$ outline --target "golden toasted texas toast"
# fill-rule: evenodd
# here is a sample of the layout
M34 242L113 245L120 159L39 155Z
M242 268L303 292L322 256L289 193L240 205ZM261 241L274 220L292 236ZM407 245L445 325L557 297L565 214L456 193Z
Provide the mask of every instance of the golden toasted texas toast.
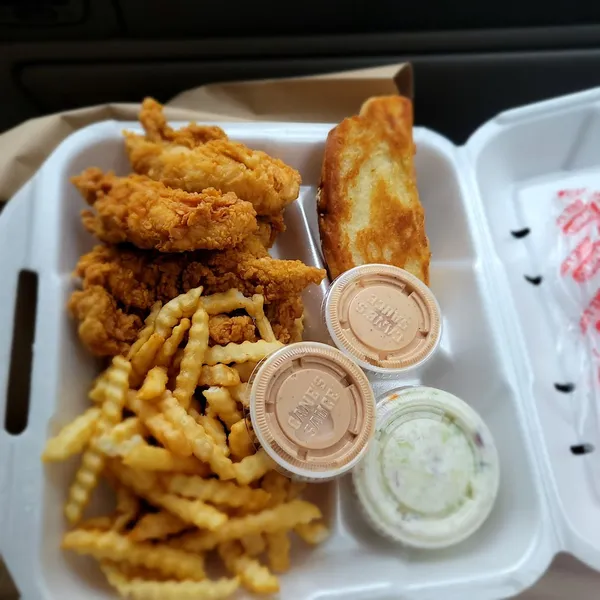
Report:
M363 104L359 115L344 120L329 132L325 147L318 201L319 225L323 252L331 279L354 266L371 263L384 263L404 268L428 284L430 255L429 243L425 232L424 213L417 191L413 157L415 150L412 135L413 118L411 100L400 96L373 97Z

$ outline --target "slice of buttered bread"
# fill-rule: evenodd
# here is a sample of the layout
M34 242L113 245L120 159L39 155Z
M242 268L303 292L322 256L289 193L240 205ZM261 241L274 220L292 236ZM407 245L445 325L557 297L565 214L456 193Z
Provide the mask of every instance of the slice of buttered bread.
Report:
M364 103L358 116L347 118L330 131L326 142L318 200L319 224L323 252L331 279L349 269L360 264L383 263L398 266L410 272L427 284L429 280L430 249L425 230L424 212L418 196L413 158L415 150L412 134L413 117L411 100L399 96L373 97Z

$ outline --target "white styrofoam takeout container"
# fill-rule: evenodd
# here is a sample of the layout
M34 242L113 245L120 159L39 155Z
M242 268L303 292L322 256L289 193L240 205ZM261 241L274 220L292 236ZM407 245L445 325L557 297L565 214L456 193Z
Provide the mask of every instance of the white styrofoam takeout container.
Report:
M543 286L533 287L522 278L534 268L528 247L509 233L523 226L520 203L526 199L528 212L533 212L542 195L533 193L538 182L571 179L581 170L600 172L600 89L505 112L478 130L464 147L457 147L435 132L416 128L418 186L426 212L432 252L431 285L444 315L444 335L437 356L408 378L371 376L376 396L401 384L420 383L452 392L475 408L490 427L498 448L502 474L498 498L490 517L472 537L449 550L422 551L396 547L377 535L361 518L348 477L315 488L314 492L332 527L332 538L316 549L297 546L291 571L282 578L282 599L388 600L393 598L479 600L512 596L531 585L544 573L556 552L568 551L595 569L600 569L600 506L584 467L593 455L575 456L568 449L580 441L565 404L569 400L554 389L553 382L568 377L556 360L553 332L545 320ZM46 438L87 407L86 393L99 366L82 347L64 305L75 284L70 276L78 257L95 243L80 224L79 213L83 203L68 178L91 165L125 174L129 170L120 130L138 128L137 124L107 121L78 131L61 144L30 183L9 203L0 221L0 384L6 388L16 284L19 269L31 269L40 275L29 422L25 431L17 437L0 430L0 550L25 600L76 600L114 597L93 561L58 550L65 525L61 508L78 461L44 467L39 459ZM278 240L273 254L321 266L315 200L324 140L331 126L304 124L227 123L222 126L232 138L281 158L301 171L303 183L299 200L286 210L287 231ZM307 292L307 339L326 340L325 328L318 322L325 285ZM0 394L0 415L5 409L6 393Z

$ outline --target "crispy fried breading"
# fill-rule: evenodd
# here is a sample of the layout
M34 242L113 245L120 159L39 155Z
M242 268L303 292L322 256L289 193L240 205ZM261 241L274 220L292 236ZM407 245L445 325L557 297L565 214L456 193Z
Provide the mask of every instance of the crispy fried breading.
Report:
M362 107L359 115L346 119L330 131L326 142L318 204L320 232L324 256L332 279L354 266L371 263L385 263L404 268L428 284L430 255L429 244L425 233L424 212L418 197L413 158L415 148L412 136L412 102L401 96L370 98Z
M111 244L130 242L142 249L155 249L165 252L178 252L199 249L222 249L236 246L257 228L255 209L251 204L239 199L232 193L224 194L214 189L207 189L199 193L191 193L166 187L163 183L142 175L129 175L125 177L118 177L112 172L103 173L99 168L87 168L81 175L72 178L72 182L79 190L88 203L94 207L95 211L84 211L82 217L85 227L103 241Z
M239 197L252 203L259 215L267 215L276 213L299 196L300 177L297 171L263 152L250 149L243 144L226 140L213 140L192 149L177 145L153 142L135 134L128 133L126 137L126 148L133 168L136 172L145 174L172 187L192 192L201 191L209 187L216 187L225 192L233 192Z
M238 289L248 296L256 293L264 295L266 304L265 310L278 340L287 343L297 329L297 320L303 316L301 293L310 283L319 284L325 275L324 270L305 265L299 261L272 259L259 241L250 241L235 249L218 252L192 252L175 255L106 246L98 246L80 259L76 272L83 280L84 288L99 286L105 288L123 308L145 312L149 310L156 300L167 301L185 291L203 285L205 294L226 291L231 288Z
M139 117L141 123L145 130L147 139L158 142L163 141L192 148L196 146L215 139L227 139L227 136L221 128L214 126L203 126L192 123L178 130L172 129L167 123L163 113L163 108L161 104L152 98L147 97L143 101Z
M256 328L254 322L250 316L246 315L236 316L231 317L222 314L213 316L209 319L209 330L210 340L212 344L224 345L231 342L238 343L245 341L249 341L253 342L257 341Z
M118 307L116 301L104 287L92 285L81 291L76 291L71 296L67 308L79 323L78 330L79 336L85 346L94 354L100 356L111 356L125 352L135 340L138 332L142 326L142 320L135 314L128 314Z
M286 226L284 221L283 212L269 217L257 217L258 227L256 236L266 248L271 248L273 245L278 235L286 230Z
M276 338L284 344L302 341L304 305L300 296L291 296L284 300L270 304L265 307L265 314L273 326L273 331Z
M142 125L148 128L146 137L125 131L125 144L133 169L137 172L163 182L168 186L192 192L199 192L211 186L224 192L234 192L239 198L251 202L259 215L276 215L288 204L298 197L301 179L298 171L264 152L250 149L243 144L221 137L194 145L195 135L188 129L183 139L171 130L166 129L156 114L157 108L153 105L151 118L149 109L141 114Z
M168 301L184 291L200 286L204 286L204 295L226 291L232 288L240 290L247 296L262 294L267 305L295 298L311 283L319 284L325 276L324 270L306 265L299 260L276 260L267 255L257 256L243 246L230 250L209 253L193 252L181 254L163 254L101 245L80 258L75 273L84 279L84 287L91 285L101 285L110 291L117 300L127 306L144 310L149 309L156 300Z

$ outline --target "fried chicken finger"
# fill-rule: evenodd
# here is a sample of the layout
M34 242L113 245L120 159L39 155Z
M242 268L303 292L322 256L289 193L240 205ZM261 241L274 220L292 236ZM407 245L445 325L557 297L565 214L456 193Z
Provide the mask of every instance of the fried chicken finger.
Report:
M85 227L103 241L114 244L129 242L142 249L156 249L162 252L179 252L200 249L222 249L236 246L257 228L256 214L252 204L238 199L232 192L224 194L213 189L207 189L198 194L170 188L145 176L137 175L118 177L111 172L103 173L99 168L89 168L80 175L72 178L72 181L95 211L84 211L82 218Z
M113 297L102 286L91 286L81 291L76 291L71 295L68 305L68 309L79 322L78 330L79 336L84 345L94 354L98 356L112 356L126 352L130 345L135 340L142 325L141 319L136 314L128 314L118 307Z
M211 139L204 143L193 145L186 134L184 143L168 130L158 116L156 106L146 103L140 116L147 133L145 137L125 131L125 143L127 152L134 171L144 174L169 186L191 192L200 192L206 188L213 187L224 192L233 192L241 199L251 202L259 215L277 215L288 204L298 197L301 179L298 171L264 152L251 149L240 143L233 142L225 138Z
M214 139L227 139L227 136L223 130L216 126L203 126L192 123L178 130L171 128L168 124L163 113L163 106L153 98L147 97L143 101L139 117L139 119L146 133L147 139L157 142L163 141L192 148Z

